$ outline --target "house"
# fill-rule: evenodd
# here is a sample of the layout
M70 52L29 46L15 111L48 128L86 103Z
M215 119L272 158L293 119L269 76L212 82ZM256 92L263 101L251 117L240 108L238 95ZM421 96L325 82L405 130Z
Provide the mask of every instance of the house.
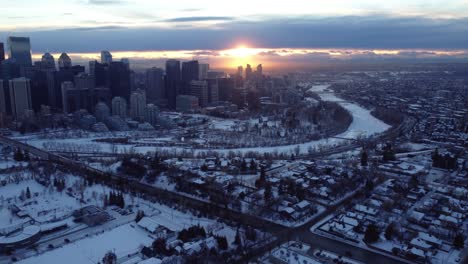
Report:
M161 237L166 237L166 229L162 226L160 226L154 219L144 216L137 224L138 226L143 229L152 234L157 236L158 238Z
M299 212L303 212L307 211L310 207L311 206L310 202L309 202L305 200L302 201L294 205L295 210Z
M73 213L74 218L75 216L75 221L79 222L83 222L89 226L94 226L102 224L106 222L111 219L111 216L107 212L100 208L96 206L92 205L90 205L77 210Z

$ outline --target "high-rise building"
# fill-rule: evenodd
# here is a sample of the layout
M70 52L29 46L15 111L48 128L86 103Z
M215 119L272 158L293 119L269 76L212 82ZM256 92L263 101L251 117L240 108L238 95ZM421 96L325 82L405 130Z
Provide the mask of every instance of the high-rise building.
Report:
M61 83L61 90L62 104L63 112L66 113L70 113L70 109L68 99L68 92L75 88L74 87L73 82L69 81L64 81L66 82Z
M14 60L8 59L3 61L0 64L0 79L2 79L6 81L15 78L20 77L20 66L13 61Z
M251 80L252 76L252 69L250 64L247 64L247 66L245 72L245 79L247 80Z
M121 97L114 97L112 100L112 114L115 115L116 115L122 118L126 118L127 116L127 103L125 99Z
M201 80L203 80L207 78L207 74L209 70L209 64L199 64L199 75L198 79Z
M243 67L242 66L238 66L237 70L237 74L239 77L243 77Z
M140 89L137 90L131 94L130 105L130 113L131 117L135 120L142 121L146 120L145 119L147 102L146 104L146 96L145 91L144 91Z
M183 62L182 64L182 68L181 77L182 85L180 93L183 94L190 94L190 82L194 80L198 80L199 74L199 64L197 60L193 60L191 61Z
M3 113L7 114L7 100L4 88L4 82L1 78L0 80L0 116Z
M124 98L128 101L130 100L131 88L130 76L130 72L123 62L118 61L116 62L110 62L108 75L109 77L109 87L111 91L112 97L119 96Z
M55 60L53 56L49 53L47 52L42 56L41 63L42 69L55 69Z
M95 87L94 77L89 74L85 73L80 73L74 76L74 84L76 89L84 90L85 89L94 89Z
M181 78L180 61L176 60L167 60L165 66L166 73L165 78L165 86L166 96L168 100L168 106L171 110L176 108L176 98L178 94L178 91L180 87Z
M32 108L31 96L30 85L30 80L26 78L23 77L19 78L13 79L9 81L9 91L11 107L11 112L13 116L17 119L22 118L27 110L31 110Z
M159 109L156 105L152 104L147 104L146 109L145 121L151 124L151 125L155 125L157 123L159 115Z
M130 62L128 58L122 58L121 61L127 68L129 71L130 69Z
M95 83L95 87L108 87L109 85L109 65L100 63L95 60L96 61L90 61L89 64L89 71L90 75L94 77Z
M151 103L161 102L161 100L165 99L164 83L163 74L163 70L159 68L154 67L152 68L147 70L146 73L146 92L147 98Z
M112 54L108 51L101 51L101 63L110 65L110 64L112 61Z
M95 109L95 116L98 122L103 122L108 118L110 117L110 110L108 106L104 102L100 102L96 104Z
M222 78L218 79L218 96L220 101L231 101L232 93L232 92L236 87L236 79L232 78Z
M41 108L41 105L49 105L49 97L48 95L49 91L47 75L47 71L39 69L35 69L31 77L30 81L30 85L32 105L32 109L37 112L39 112Z
M190 95L178 95L176 101L176 110L180 112L192 112L198 109L199 108L199 104L198 97Z
M31 49L30 40L28 37L12 37L12 36L7 39L9 58L14 60L19 66L27 67L32 65Z
M72 67L72 63L71 59L68 55L67 53L62 53L60 56L58 61L59 69L67 69Z
M257 67L257 73L260 77L261 76L263 75L263 71L262 64L259 64Z
M206 107L208 103L208 88L207 81L197 81L195 80L190 82L191 86L190 91L191 89L191 95L195 96L198 98L200 107Z
M4 59L5 61L5 56L4 43L0 42L0 64Z
M208 98L207 100L208 104L217 103L219 100L219 92L218 83L218 79L207 79L206 81L207 83L207 87L208 91L207 92Z

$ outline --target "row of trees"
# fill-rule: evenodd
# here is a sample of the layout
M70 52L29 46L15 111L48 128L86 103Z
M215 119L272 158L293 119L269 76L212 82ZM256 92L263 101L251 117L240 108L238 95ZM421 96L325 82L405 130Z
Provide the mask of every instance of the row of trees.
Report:
M120 193L114 193L116 192L112 191L108 194L110 195L105 195L104 200L104 206L110 206L114 205L120 207L120 208L124 208L125 206L125 201L123 193L119 192Z

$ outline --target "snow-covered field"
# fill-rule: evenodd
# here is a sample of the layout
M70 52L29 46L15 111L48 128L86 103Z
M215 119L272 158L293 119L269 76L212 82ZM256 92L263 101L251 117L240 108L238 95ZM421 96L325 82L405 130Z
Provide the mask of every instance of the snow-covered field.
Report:
M298 144L268 147L241 148L231 149L214 149L215 152L226 154L232 151L238 153L258 152L259 153L278 153L293 154L297 149L304 154L313 149L318 149L322 147L333 147L348 141L340 138L355 139L361 137L369 137L385 131L391 127L389 125L371 115L370 110L364 108L354 103L344 101L333 93L326 90L330 85L316 85L309 90L318 93L323 100L337 102L351 113L353 117L353 121L345 132L334 137ZM193 151L196 153L209 150L205 149L191 149L180 147L162 147L144 146L124 145L94 142L93 140L100 138L98 133L93 136L81 138L56 139L53 143L59 143L85 145L99 145L102 152L111 152L114 150L121 152L129 152L146 153L161 150L175 151L179 152L186 151ZM51 141L32 137L23 137L18 139L40 148L44 148L44 143ZM234 120L223 120L215 119L212 123L212 127L218 129L228 129L234 124ZM167 137L163 139L167 140Z
M48 252L38 256L30 258L17 262L23 264L44 264L57 263L60 259L63 263L72 264L92 264L100 262L106 253L111 250L119 257L136 252L141 245L149 245L153 242L152 238L148 236L146 232L142 229L130 224L126 224L112 230L90 238L76 241L57 249Z

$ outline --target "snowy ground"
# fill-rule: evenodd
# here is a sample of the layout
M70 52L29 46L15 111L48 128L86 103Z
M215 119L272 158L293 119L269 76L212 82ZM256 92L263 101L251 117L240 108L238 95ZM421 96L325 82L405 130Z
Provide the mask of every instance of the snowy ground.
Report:
M295 149L299 148L300 153L306 153L311 149L317 149L321 147L333 147L348 141L338 138L344 138L355 139L359 137L368 137L385 131L391 127L370 114L370 110L364 108L354 103L346 102L339 98L332 92L325 90L330 86L326 85L317 85L309 89L319 94L323 100L337 102L350 112L353 117L353 121L347 130L343 133L335 137L312 141L301 144L295 144L282 146L268 147L243 148L231 149L216 149L215 152L227 154L229 151L244 153L252 152L267 153L272 153L276 152L290 154L295 152ZM144 146L124 145L93 142L100 137L100 133L91 133L89 136L81 138L74 138L54 139L54 143L61 143L81 145L98 145L101 152L111 152L116 149L120 152L126 152L133 151L144 154L159 150L178 151L176 152L187 151L199 152L208 151L207 149L192 149L181 147L162 147ZM34 136L24 136L17 139L40 148L44 148L44 143L52 141L48 139L40 139ZM217 129L228 129L236 121L230 120L219 120L215 118L211 125ZM161 137L162 142L169 139L166 137ZM123 133L117 133L121 136L127 134ZM132 135L132 132L126 135Z
M146 232L134 225L127 224L109 231L93 237L77 241L41 255L17 262L23 264L44 264L57 263L57 260L64 261L68 264L92 264L100 262L105 254L110 250L114 251L118 257L121 257L134 252L138 250L141 245L150 245L154 240L148 236Z

